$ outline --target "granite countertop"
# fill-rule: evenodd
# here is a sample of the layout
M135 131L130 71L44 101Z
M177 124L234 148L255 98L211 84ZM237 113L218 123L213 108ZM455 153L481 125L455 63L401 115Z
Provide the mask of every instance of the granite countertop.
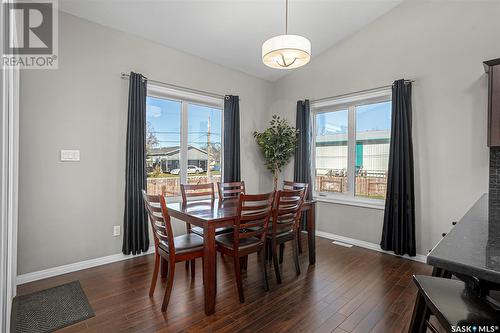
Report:
M496 283L500 283L500 220L497 218L500 214L493 213L488 214L488 195L484 194L473 206L456 225L435 247L429 254L427 258L427 263L433 266L445 269L449 271L479 278L479 279Z

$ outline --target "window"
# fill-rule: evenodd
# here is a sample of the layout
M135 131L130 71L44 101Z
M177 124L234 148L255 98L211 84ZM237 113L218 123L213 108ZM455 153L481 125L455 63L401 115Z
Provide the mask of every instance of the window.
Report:
M387 184L387 177L391 124L391 90L383 89L360 94L346 96L312 104L313 130L314 135L313 158L313 173L315 195L342 202L363 202L367 204L381 205L381 199L385 199Z
M147 185L148 193L158 194L163 193L167 196L175 197L180 196L180 183L194 184L215 183L221 180L222 142L222 100L193 94L162 87L148 86L148 90L146 114L146 151Z

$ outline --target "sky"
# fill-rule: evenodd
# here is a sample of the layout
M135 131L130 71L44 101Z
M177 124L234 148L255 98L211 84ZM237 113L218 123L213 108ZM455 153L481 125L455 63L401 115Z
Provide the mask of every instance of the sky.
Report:
M151 125L160 143L160 147L180 146L181 111L181 102L166 99L162 99L148 96L147 98L146 119ZM207 137L208 121L210 117L211 136L210 141L213 143L221 143L222 117L222 110L194 104L188 104L188 143L197 147L207 146Z
M391 101L380 103L358 106L356 110L356 131L359 132L363 131L386 130L390 130L391 126ZM316 135L343 134L347 134L348 124L348 110L341 110L334 112L316 114Z

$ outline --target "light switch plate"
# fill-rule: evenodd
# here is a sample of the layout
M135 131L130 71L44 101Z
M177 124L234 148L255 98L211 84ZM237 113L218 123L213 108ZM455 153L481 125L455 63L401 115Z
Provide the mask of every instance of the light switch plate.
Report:
M80 151L78 150L61 150L60 153L60 160L64 162L68 162L67 161L71 162L80 161Z
M113 236L119 236L121 232L121 226L113 226Z

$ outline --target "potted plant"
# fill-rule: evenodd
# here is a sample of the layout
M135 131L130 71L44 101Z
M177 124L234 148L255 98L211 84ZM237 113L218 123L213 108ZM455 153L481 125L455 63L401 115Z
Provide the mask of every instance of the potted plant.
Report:
M289 163L290 159L294 153L297 140L297 135L299 131L295 128L289 125L286 119L283 119L274 114L270 122L270 127L261 133L255 131L253 134L265 160L265 165L267 169L273 173L274 189L275 191L277 188L278 176L284 166Z

